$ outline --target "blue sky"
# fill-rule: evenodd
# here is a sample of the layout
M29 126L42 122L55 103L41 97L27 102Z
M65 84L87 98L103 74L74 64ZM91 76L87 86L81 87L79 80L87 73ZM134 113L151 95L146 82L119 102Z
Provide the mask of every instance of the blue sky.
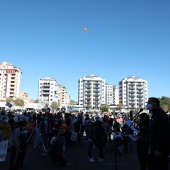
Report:
M0 0L0 64L4 61L8 62L21 69L22 73L21 90L29 94L29 98L36 99L38 94L38 79L48 77L55 78L58 83L65 86L72 99L77 101L78 95L78 80L82 77L91 74L104 78L108 84L112 84L118 86L119 81L126 77L133 75L148 81L148 93L150 98L151 96L160 97L165 96L170 97L170 77L169 79L170 66L170 1L158 0ZM88 28L85 33L82 28Z

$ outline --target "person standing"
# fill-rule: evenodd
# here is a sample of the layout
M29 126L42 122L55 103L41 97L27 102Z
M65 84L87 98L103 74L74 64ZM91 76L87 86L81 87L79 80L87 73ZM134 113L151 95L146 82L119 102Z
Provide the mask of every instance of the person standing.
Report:
M20 132L19 143L20 143L19 148L20 152L18 152L16 163L17 167L20 168L25 168L24 161L27 149L27 145L28 141L27 141L29 136L28 135L27 123L26 121L22 121L23 124Z
M6 140L10 137L11 131L11 127L9 123L8 124L8 119L5 115L3 118L2 116L2 122L0 124L0 129L2 132L2 136L3 138L1 139Z
M94 162L95 161L93 157L92 158L92 153L94 144L95 132L94 122L90 122L87 130L87 134L88 146L88 158L89 162Z
M148 139L149 133L149 125L150 121L149 117L147 113L142 113L141 115L140 113L139 119L140 117L139 122L139 132L137 142L137 152L140 165L141 169L142 170L146 170L148 166L148 157L149 141L149 137Z
M151 118L149 130L149 140L150 144L149 151L149 169L154 170L168 170L169 164L170 143L170 125L167 114L162 110L160 106L160 102L158 98L152 97L148 99L147 106L146 106L152 115L151 114Z
M103 125L101 121L97 121L95 125L95 133L94 131L95 135L95 147L98 149L99 153L99 157L97 161L99 162L103 162L104 158L103 151L104 146L105 148L105 135Z
M18 169L16 162L18 154L18 152L22 152L19 150L20 140L21 129L23 129L23 123L24 122L20 121L16 123L16 126L12 132L9 138L9 142L8 147L10 150L10 163L9 163L10 165L9 170L14 170Z

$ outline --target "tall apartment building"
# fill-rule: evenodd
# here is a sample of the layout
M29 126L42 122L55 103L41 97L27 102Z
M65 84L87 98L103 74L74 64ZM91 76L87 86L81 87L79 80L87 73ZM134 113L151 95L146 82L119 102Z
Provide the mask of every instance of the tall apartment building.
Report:
M110 105L118 105L119 103L119 93L118 88L114 85L110 85L106 83L105 87L106 89L105 97L106 101L105 104Z
M19 98L20 94L21 75L22 73L18 67L13 66L13 65L6 62L2 62L2 64L0 64L0 100L5 102L6 98L12 98L14 99Z
M52 78L42 78L40 79L39 80L38 96L39 103L40 102L44 102L42 103L49 105L47 106L52 105L50 104L54 101L58 103L59 103L59 99L60 89L58 84L56 80Z
M102 104L105 104L105 79L100 78L102 77L95 76L92 74L89 75L84 77L83 77L78 80L78 103L83 107L85 107L89 105L91 106L91 108L97 109L101 107Z
M64 105L68 104L69 102L70 104L70 98L69 94L68 94L65 86L61 85L59 85L60 89L60 103Z
M60 103L60 105L64 104L68 104L69 101L67 92L65 87L59 84L58 84L56 80L52 78L43 78L39 79L38 98L39 102L43 102L43 103L48 105L49 107L53 101L58 102L56 103Z
M140 78L138 78L134 76L130 76L130 77L122 79L119 83L119 102L123 104L125 106L130 109L133 109L144 108L148 99L148 88L147 81Z

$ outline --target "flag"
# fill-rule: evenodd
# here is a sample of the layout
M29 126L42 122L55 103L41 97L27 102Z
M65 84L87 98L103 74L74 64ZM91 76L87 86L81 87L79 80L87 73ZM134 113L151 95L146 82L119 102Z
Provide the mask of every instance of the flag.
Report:
M4 104L10 108L12 107L12 104L8 102L6 104Z

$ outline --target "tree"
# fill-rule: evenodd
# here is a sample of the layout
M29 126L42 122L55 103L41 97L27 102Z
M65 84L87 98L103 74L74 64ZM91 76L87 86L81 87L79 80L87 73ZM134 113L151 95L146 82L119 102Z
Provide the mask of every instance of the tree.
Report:
M54 101L52 102L50 107L55 110L57 110L59 108L60 104Z
M123 103L119 103L117 108L120 110L125 108L124 104Z
M10 97L8 98L6 98L6 102L13 102L14 100Z
M88 109L90 109L92 106L89 104L87 104L86 107Z
M100 108L102 112L108 112L109 106L107 105L105 105Z
M161 97L163 98L159 98L160 102L160 105L164 111L166 111L170 112L170 98L163 96Z
M15 100L14 101L15 106L22 106L20 107L24 106L24 100L19 98L18 98Z

